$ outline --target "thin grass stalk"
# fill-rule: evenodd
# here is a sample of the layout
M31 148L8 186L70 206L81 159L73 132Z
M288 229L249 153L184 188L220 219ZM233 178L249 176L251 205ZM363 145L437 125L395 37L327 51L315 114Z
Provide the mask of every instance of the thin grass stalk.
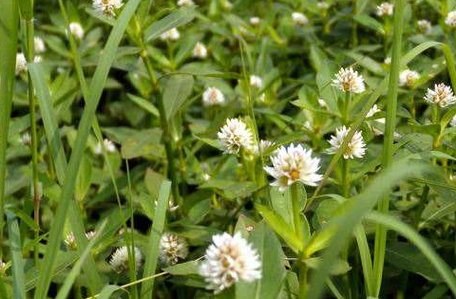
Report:
M0 259L3 255L2 243L4 239L3 229L5 224L5 212L4 208L5 202L6 161L6 153L7 149L9 128L15 79L15 68L17 48L18 12L18 5L16 0L3 0L1 5L0 14L0 19L2 22L2 26L0 26L0 56L0 114Z
M395 4L393 41L392 48L392 58L391 69L389 79L389 85L386 103L387 108L386 115L386 120L383 151L383 158L382 165L384 169L392 164L393 158L393 151L394 135L396 124L397 103L398 85L400 67L403 24L405 0L398 0ZM376 228L374 255L374 272L372 285L375 286L375 297L379 296L383 274L386 245L387 230L383 225L379 224ZM378 211L387 214L389 209L389 197L387 196L378 203Z
M293 218L295 233L298 237L298 238L302 243L304 240L304 236L301 220L301 205L299 197L299 187L298 183L293 183L290 188L292 202ZM299 271L299 299L306 299L307 287L307 276L308 270L304 260L306 260L302 252L299 253L300 258L298 259Z

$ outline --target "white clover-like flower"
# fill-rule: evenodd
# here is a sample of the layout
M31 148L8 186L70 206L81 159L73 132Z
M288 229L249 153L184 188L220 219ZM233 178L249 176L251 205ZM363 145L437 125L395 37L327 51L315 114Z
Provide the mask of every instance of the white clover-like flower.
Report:
M71 22L69 25L69 31L74 37L78 39L82 39L84 36L84 30L80 23L76 22Z
M225 153L236 154L242 149L249 151L253 150L253 135L251 131L243 121L234 117L233 119L227 119L226 124L222 127L218 133L218 137L222 146L224 147Z
M178 6L193 6L194 4L195 3L191 0L179 0L177 3Z
M296 146L292 144L287 147L283 146L278 149L271 158L272 167L264 167L265 171L270 175L276 179L270 186L278 186L280 191L285 191L289 186L298 181L310 186L316 186L318 182L322 179L322 175L317 173L320 167L320 158L312 158L312 150L306 150L300 144Z
M260 24L261 20L259 17L251 17L250 20L250 24L253 26L258 26Z
M260 258L256 250L238 232L233 236L227 233L216 235L212 237L212 244L206 249L205 259L200 266L200 273L205 279L208 289L212 289L216 294L230 287L238 281L252 282L261 278L261 265Z
M128 254L128 250L126 246L122 246L122 247L116 249L116 250L111 256L109 262L111 266L117 273L126 272L129 268L128 260L129 260ZM134 247L134 256L135 260L136 268L140 268L142 261L142 254L138 247Z
M34 48L36 53L44 53L46 51L46 47L44 42L43 39L37 36L35 37L34 38Z
M418 28L423 34L427 34L430 33L432 26L430 21L425 19L422 19L417 21Z
M387 65L391 65L391 61L392 61L391 57L387 57L384 59L384 63Z
M250 85L255 88L261 89L263 84L262 78L258 76L254 75L251 75L250 78Z
M216 105L220 105L225 103L225 98L223 94L218 88L214 87L208 87L204 92L202 97L203 105L207 107L210 106Z
M436 104L442 108L444 108L455 103L455 97L451 88L442 83L438 84L435 84L434 88L433 90L428 88L427 92L424 98L426 102L433 104Z
M455 127L456 127L456 115L451 119L450 124L450 126Z
M344 159L348 159L361 158L364 156L366 149L366 145L362 136L361 132L356 131L348 145L343 154ZM336 135L332 135L330 140L328 141L331 146L328 150L328 153L335 154L341 146L350 130L343 126L336 129Z
M255 155L260 155L260 150L263 155L269 148L271 148L274 144L275 143L268 140L265 140L261 139L259 145L255 146Z
M304 26L308 24L309 23L309 19L302 13L300 12L293 12L291 16L292 16L292 19L296 27L297 26Z
M75 250L77 247L76 239L73 233L74 232L69 232L66 236L64 240L65 245L70 249Z
M415 71L411 70L405 70L401 72L399 76L399 85L401 86L412 87L415 83L420 77L419 73Z
M23 145L30 145L32 140L31 139L31 135L27 132L23 134L22 134L20 138L20 143Z
M95 231L89 231L85 233L86 238L90 241L91 240L95 237L96 233Z
M324 1L320 1L317 3L317 7L320 9L324 10L329 8L330 7L329 3L328 3Z
M366 115L367 118L374 116L375 114L381 111L378 107L377 104L374 104L371 109L370 109Z
M106 138L103 141L103 145L106 150L108 153L112 153L116 152L116 147L114 143L110 140ZM94 151L95 154L98 155L102 154L102 147L101 143L98 143L95 148Z
M332 85L345 92L361 93L365 91L365 88L363 76L358 74L358 72L353 70L353 68L341 68L337 74L336 73L335 78L332 82Z
M164 233L161 238L160 243L160 254L159 256L160 262L167 266L168 265L173 265L179 262L178 261L186 258L188 254L188 247L187 243L184 238L173 234L168 233Z
M456 28L456 11L450 11L447 16L445 20L446 25L447 25L454 28L455 26Z
M112 17L115 16L115 11L123 6L122 0L93 0L93 7L96 12L101 15L107 15Z
M202 43L201 42L197 42L194 48L192 53L193 57L202 59L207 58L207 50L206 46Z
M8 268L7 263L6 263L2 260L0 258L0 276L6 275L5 274Z
M175 212L179 207L179 205L175 205L174 201L172 200L174 199L170 199L168 203L168 211L171 212ZM155 200L154 203L154 204L156 208L158 204L158 200Z
M173 28L166 31L160 35L160 39L164 41L175 41L179 39L180 37L180 33L177 28Z
M393 10L394 6L393 4L386 2L384 2L377 6L376 11L377 16L381 16L379 17L386 16L390 16L393 14Z
M19 74L27 71L27 62L24 54L22 53L17 53L16 58L16 62L15 71L16 75L20 75Z
M320 98L318 100L318 104L319 104L321 108L327 108L327 105L324 99Z

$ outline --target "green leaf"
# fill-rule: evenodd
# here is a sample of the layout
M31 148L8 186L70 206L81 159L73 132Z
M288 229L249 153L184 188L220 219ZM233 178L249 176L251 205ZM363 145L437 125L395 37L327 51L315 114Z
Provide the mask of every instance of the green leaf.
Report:
M193 88L194 81L193 76L185 75L177 75L170 78L165 84L163 94L163 98L166 115L167 120L170 121L173 117L179 110L185 102L187 98L191 95Z
M196 14L194 10L186 8L182 8L157 21L148 27L144 32L145 39L150 42L151 41L159 36L163 33L173 28L184 25L192 21Z
M14 298L22 299L26 299L25 289L24 266L24 261L22 255L22 249L20 232L19 227L16 216L8 211L7 215L8 227L8 233L10 242L11 258L12 258L13 286Z
M356 21L360 24L375 31L380 34L384 36L385 32L381 23L380 23L375 19L365 14L355 15L354 20Z
M168 267L167 267L162 270L172 275L188 275L199 274L199 263L196 261L189 261L191 262L187 262L178 264Z
M92 179L92 166L90 161L87 157L86 155L85 155L81 162L81 165L76 179L75 192L75 196L78 201L83 201L90 187Z
M329 273L332 275L341 275L346 273L351 270L351 268L347 261L339 259L337 259L332 265ZM310 268L315 269L317 269L322 261L322 257L316 257L314 258L310 258L305 260L305 264Z

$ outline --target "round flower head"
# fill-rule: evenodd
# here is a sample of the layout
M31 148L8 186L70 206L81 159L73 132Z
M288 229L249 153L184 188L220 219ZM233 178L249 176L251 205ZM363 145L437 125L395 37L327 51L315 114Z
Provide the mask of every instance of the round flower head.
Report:
M227 233L216 235L212 237L212 244L206 249L205 259L200 266L200 273L205 279L208 289L212 289L216 294L228 288L239 281L252 282L261 278L261 264L259 256L256 250L237 232L233 237Z
M64 242L67 247L72 250L75 250L77 247L77 245L75 237L73 233L74 232L69 232L66 236Z
M164 41L175 41L179 39L180 38L180 34L177 28L173 28L166 31L160 35L160 39Z
M401 86L412 87L416 81L417 80L421 77L420 76L418 72L411 70L405 70L401 72L399 78L399 85Z
M425 19L420 19L422 20L418 20L417 23L419 29L423 34L427 34L430 33L432 27L431 22Z
M387 65L391 65L391 61L392 61L391 57L387 57L384 59L384 63Z
M27 62L24 54L22 53L18 53L16 56L16 65L15 69L16 75L20 75L19 74L27 71Z
M0 259L0 276L6 275L5 274L8 268L7 264Z
M248 151L253 150L253 135L251 131L242 120L234 118L235 119L227 119L226 124L222 127L218 133L218 137L222 146L225 148L225 153L237 154L242 147Z
M22 135L21 135L20 139L20 143L23 145L30 145L32 140L31 139L31 135L27 132Z
M390 16L393 14L393 10L394 6L393 4L386 2L384 2L377 6L376 14L381 17L384 16Z
M250 20L250 24L253 26L257 26L259 25L261 20L260 19L259 17L251 17Z
M433 90L429 89L428 89L426 94L424 98L426 102L436 104L442 108L444 108L455 103L455 97L451 88L442 83L438 84L435 84L434 88Z
M304 26L308 24L309 22L308 18L302 13L298 12L293 12L291 16L293 21L296 26Z
M447 25L454 28L455 26L456 28L456 11L450 11L447 16L445 20L446 25Z
M341 68L337 74L336 73L335 78L332 82L332 85L345 92L361 93L365 91L364 79L363 79L362 75L359 75L358 72L353 70L353 68Z
M271 157L272 167L264 167L265 171L270 175L276 179L270 186L278 186L280 191L285 191L289 186L298 181L306 185L312 186L316 186L318 182L322 179L322 176L317 173L320 167L320 159L316 158L312 158L312 150L307 150L302 147L302 145L296 145L292 144L288 147L282 146L273 154L275 155Z
M264 154L268 149L274 145L274 142L272 142L268 140L260 140L260 142L259 146L255 146L255 155L259 155L261 150L261 153Z
M317 3L317 7L320 9L325 10L329 8L330 7L329 3L328 3L324 1L320 1Z
M356 131L348 145L343 154L344 159L348 159L361 158L364 156L366 150L365 145L361 132ZM328 150L328 153L335 154L341 146L349 132L349 130L344 126L343 126L336 129L336 135L332 135L329 141L331 146Z
M106 150L108 153L112 153L116 152L116 147L114 143L110 140L106 138L103 141L103 145ZM94 153L98 155L102 154L102 145L99 143L98 143L94 150Z
M86 237L89 241L93 239L95 237L96 233L95 231L88 231L85 235Z
M451 119L450 124L450 126L455 127L456 127L456 115Z
M207 107L207 106L220 105L224 103L225 102L225 98L223 94L220 90L215 87L209 87L204 91L203 96L203 105Z
M194 4L195 3L191 0L179 0L177 3L178 6L193 6Z
M181 259L185 259L188 254L188 248L187 243L184 238L178 236L173 234L165 233L161 236L160 245L160 254L159 258L161 262L165 265L173 265L177 263Z
M127 271L129 267L128 260L128 250L126 246L122 246L122 247L116 249L116 250L111 256L109 262L112 268L118 273L125 272ZM140 250L136 247L135 246L134 251L136 268L139 268L141 266L142 256Z
M262 87L263 82L261 78L261 77L255 75L251 75L250 78L250 85L255 88L261 89Z
M371 109L370 109L366 115L367 118L374 116L375 114L381 111L376 104L374 104Z
M319 106L322 108L327 108L327 105L324 99L320 98L319 97L318 102Z
M96 12L101 15L115 16L115 10L119 9L123 6L122 0L93 0L93 7Z
M193 57L198 58L199 58L203 59L207 57L207 49L203 43L199 42L197 42L193 50Z
M82 39L84 36L84 30L81 25L81 24L77 22L73 22L69 24L69 30L72 35L76 38L78 39Z
M44 41L39 37L34 37L34 48L36 53L42 53L46 51L46 47Z

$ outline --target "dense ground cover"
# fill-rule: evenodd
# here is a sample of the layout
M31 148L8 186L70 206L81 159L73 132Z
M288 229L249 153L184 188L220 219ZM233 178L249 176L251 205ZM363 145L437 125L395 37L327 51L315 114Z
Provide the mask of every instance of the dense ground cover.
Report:
M456 294L456 240L455 107L456 0L442 0L382 2L365 0L192 1L110 0L79 1L63 0L1 0L0 5L0 298L427 298L454 298Z

